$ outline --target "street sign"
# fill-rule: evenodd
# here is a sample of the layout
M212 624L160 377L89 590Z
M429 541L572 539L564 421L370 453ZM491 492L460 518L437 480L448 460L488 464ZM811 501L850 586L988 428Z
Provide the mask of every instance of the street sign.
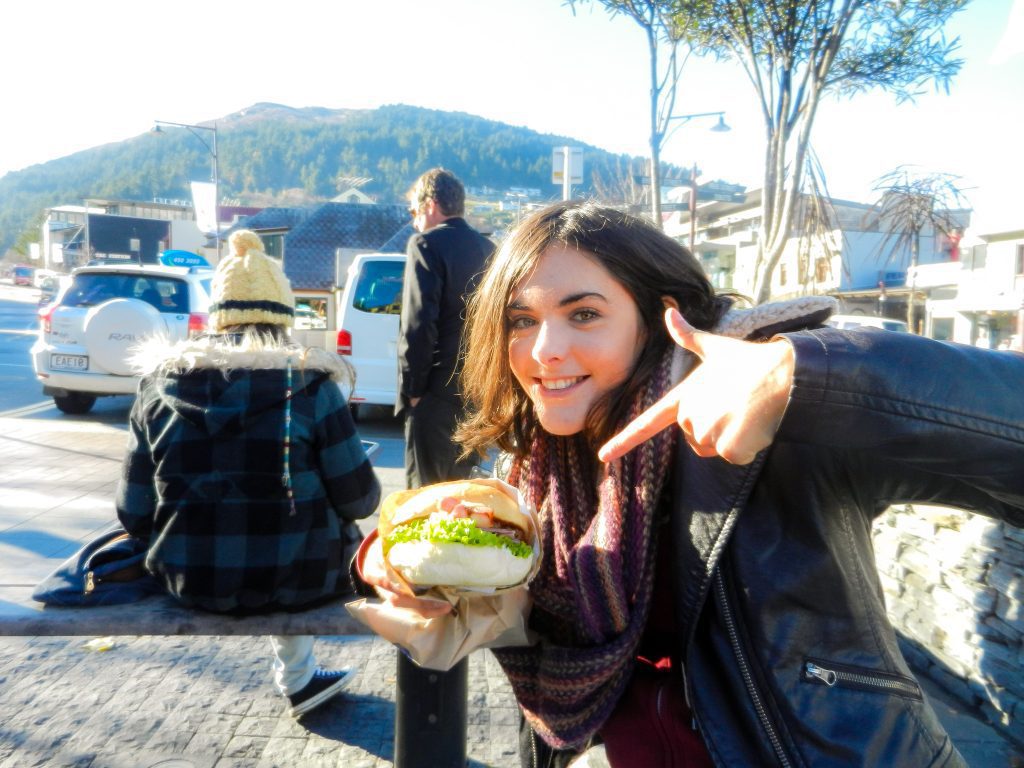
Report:
M732 184L719 180L714 180L701 185L700 188L710 192L723 193L731 193L744 192L746 188L742 185Z
M729 184L723 181L717 180L700 185L698 188L697 201L714 201L740 203L744 202L746 197L745 192L746 186L734 184Z
M552 184L564 185L565 150L569 151L570 183L574 185L583 183L583 151L581 147L554 147L552 151Z
M689 209L689 204L686 202L663 202L660 207L662 212L672 212L685 211Z
M688 179L676 178L663 178L660 185L664 188L673 188L689 186L690 182ZM649 186L651 183L651 177L648 175L634 175L633 178L634 183L641 186Z
M736 193L708 193L701 189L698 189L697 200L701 202L707 202L716 201L720 202L741 203L745 202L746 196L744 192Z

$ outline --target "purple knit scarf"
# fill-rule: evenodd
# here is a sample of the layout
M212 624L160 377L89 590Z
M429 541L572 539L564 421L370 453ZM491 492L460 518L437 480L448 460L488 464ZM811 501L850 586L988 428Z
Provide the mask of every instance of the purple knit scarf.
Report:
M529 588L534 601L530 623L543 639L534 646L495 650L530 726L553 748L580 748L597 732L609 716L630 679L635 652L648 619L654 580L655 552L655 514L674 453L675 431L667 429L606 468L598 468L594 451L582 437L558 438L542 432L535 440L526 459L514 461L509 478L538 509L543 556L541 570ZM630 420L659 399L670 387L672 353L668 354L644 391L630 409Z

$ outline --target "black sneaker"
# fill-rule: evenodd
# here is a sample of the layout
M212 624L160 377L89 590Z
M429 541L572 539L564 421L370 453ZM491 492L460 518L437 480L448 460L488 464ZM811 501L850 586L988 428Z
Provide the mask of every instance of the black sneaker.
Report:
M289 713L292 717L297 718L321 705L342 691L354 676L354 671L350 669L344 669L337 671L329 671L318 669L309 683L302 689L296 693L287 697L291 705Z

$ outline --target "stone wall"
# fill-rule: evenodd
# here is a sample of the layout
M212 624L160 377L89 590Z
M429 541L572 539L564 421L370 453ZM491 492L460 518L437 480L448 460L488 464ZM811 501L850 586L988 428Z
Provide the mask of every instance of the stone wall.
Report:
M892 623L902 636L903 652L914 669L936 680L944 688L976 709L1017 743L1024 744L1024 582L1024 530L982 516L942 507L916 505L890 508L875 524L874 539L878 569Z

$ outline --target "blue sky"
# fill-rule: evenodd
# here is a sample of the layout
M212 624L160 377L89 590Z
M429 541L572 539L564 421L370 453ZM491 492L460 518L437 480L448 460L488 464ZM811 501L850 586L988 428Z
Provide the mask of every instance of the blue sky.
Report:
M610 19L602 9L587 5L574 14L558 0L393 0L375 3L352 0L292 0L285 4L268 0L177 0L169 5L112 0L96 3L52 0L6 4L0 13L5 33L0 50L0 98L6 117L0 125L0 174L148 131L154 119L193 123L214 119L261 101L304 106L367 108L396 103L460 111L573 138L612 151L645 155L647 136L646 44L641 30L626 18ZM897 106L892 96L874 93L822 104L812 138L834 196L869 202L873 180L902 163L960 175L975 212L975 233L1024 228L1024 210L1018 198L1024 165L1019 136L1024 125L1024 0L974 0L946 32L960 38L965 67L948 94L929 91L914 103ZM724 110L733 131L721 135L706 130L713 123L695 120L680 128L666 146L665 159L684 166L697 161L705 176L757 187L763 155L763 132L752 89L735 64L690 59L685 70L677 114Z

